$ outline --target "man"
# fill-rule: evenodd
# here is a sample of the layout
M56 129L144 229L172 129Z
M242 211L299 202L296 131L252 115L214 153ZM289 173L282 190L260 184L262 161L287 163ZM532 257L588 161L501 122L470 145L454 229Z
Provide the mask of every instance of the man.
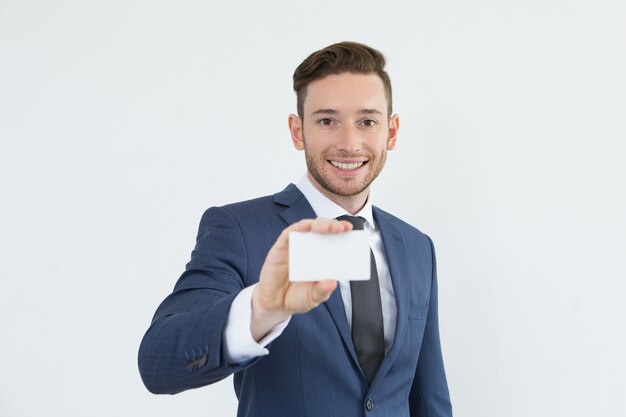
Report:
M164 300L142 342L139 354L139 368L146 387L154 393L173 393L209 384L234 373L234 384L239 403L238 416L389 416L452 416L439 339L436 267L431 239L408 224L371 205L369 186L384 167L387 151L395 148L400 118L392 113L392 92L382 53L360 43L342 42L313 53L296 70L294 76L298 115L289 115L289 127L295 149L305 151L307 173L296 186L292 184L275 195L207 210L201 221L195 249L172 294ZM338 282L332 279L315 282L290 282L288 274L288 240L290 231L330 234L344 233L356 227L367 229L372 251L372 279L358 283Z

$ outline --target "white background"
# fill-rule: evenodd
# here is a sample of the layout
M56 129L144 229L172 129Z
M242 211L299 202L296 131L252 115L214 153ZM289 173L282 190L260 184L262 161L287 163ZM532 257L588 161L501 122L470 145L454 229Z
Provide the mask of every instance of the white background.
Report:
M310 52L340 40L364 41L386 53L394 86L395 108L402 120L399 142L374 190L376 204L414 224L434 239L439 263L441 336L456 417L626 416L626 404L617 397L626 393L626 285L626 164L626 6L622 0L554 0L386 2L358 1L279 2L141 1L0 1L0 416L235 416L236 403L230 380L174 396L153 396L142 386L136 364L137 347L157 305L171 290L189 257L204 208L277 192L304 172L304 156L291 148L286 116L296 108L290 80L294 69Z

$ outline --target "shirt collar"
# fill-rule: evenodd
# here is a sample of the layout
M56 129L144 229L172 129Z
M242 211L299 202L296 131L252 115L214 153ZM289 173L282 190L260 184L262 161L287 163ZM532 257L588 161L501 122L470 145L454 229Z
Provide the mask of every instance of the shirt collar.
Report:
M318 217L321 217L333 219L343 215L351 215L351 214L324 195L314 187L306 173L304 175L296 185L305 197ZM364 218L366 222L365 227L375 229L372 207L372 194L371 188L365 205L356 215Z

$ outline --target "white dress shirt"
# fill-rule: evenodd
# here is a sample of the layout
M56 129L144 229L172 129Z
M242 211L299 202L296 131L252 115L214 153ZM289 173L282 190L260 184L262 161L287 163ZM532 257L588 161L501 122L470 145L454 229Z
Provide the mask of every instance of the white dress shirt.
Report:
M250 329L251 315L251 304L252 292L256 284L242 290L233 301L226 323L223 336L223 348L227 361L231 364L241 363L259 356L267 355L269 352L266 346L279 336L289 323L290 318L276 325L258 344L252 337ZM365 219L364 228L368 232L371 249L375 257L381 293L385 347L385 352L391 347L394 337L397 311L393 287L386 257L380 232L376 226L373 216L371 190L366 204L356 215ZM318 217L329 218L333 219L343 215L351 215L338 205L319 192L311 183L306 173L297 184L298 189L302 192ZM352 319L352 307L350 285L350 281L338 281L339 287L343 301L348 324L351 329Z

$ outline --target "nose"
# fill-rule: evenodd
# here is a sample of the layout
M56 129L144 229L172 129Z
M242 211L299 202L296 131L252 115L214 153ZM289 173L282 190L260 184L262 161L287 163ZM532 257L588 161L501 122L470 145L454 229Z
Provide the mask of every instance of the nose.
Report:
M361 148L361 137L357 127L349 124L346 125L344 125L340 132L340 137L337 143L337 149L350 153L358 152Z

